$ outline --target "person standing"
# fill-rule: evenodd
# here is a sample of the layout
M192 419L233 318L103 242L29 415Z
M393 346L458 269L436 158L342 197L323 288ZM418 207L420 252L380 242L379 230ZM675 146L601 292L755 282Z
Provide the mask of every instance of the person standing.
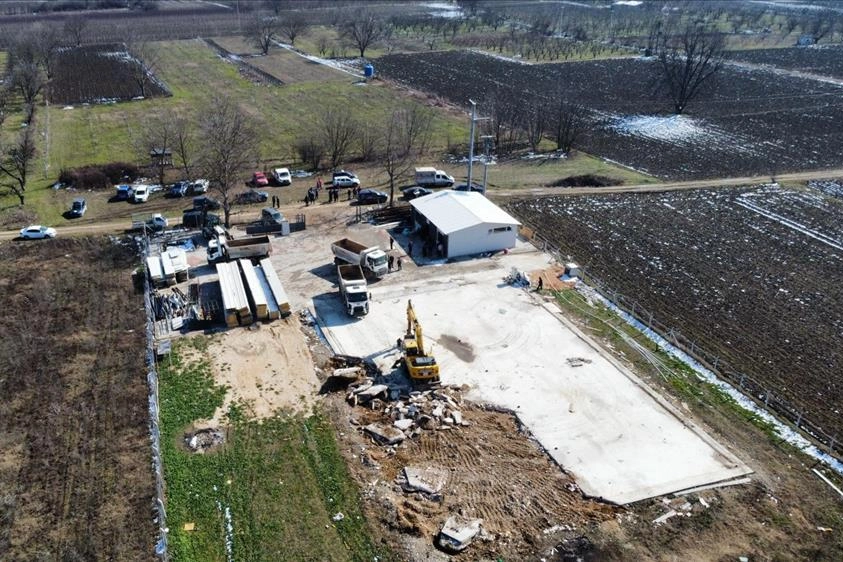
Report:
M391 253L388 257L388 271L391 272L392 272L394 263L394 257Z
M412 257L413 249L413 241L409 239L407 253L408 256Z
M394 238L390 237L390 241L389 242L390 246L390 250L392 250L394 247Z
M317 194L322 187L323 186L321 176L317 176L316 182L316 186Z
M402 258L399 256L397 259L397 270L400 271L402 270Z

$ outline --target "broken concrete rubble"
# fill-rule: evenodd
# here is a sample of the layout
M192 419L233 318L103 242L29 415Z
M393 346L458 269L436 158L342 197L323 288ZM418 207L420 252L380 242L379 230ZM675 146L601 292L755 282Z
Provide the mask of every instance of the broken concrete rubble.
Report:
M467 519L455 515L448 518L440 531L437 541L439 546L444 549L453 552L461 552L470 545L473 539L477 536L481 529L482 523L482 519Z
M388 445L398 444L406 438L405 434L400 430L396 428L377 423L373 423L364 427L364 430L375 438L379 442Z
M429 496L433 499L441 499L440 493L447 481L448 473L446 470L432 467L425 468L406 466L396 479L404 491L409 492L419 492Z

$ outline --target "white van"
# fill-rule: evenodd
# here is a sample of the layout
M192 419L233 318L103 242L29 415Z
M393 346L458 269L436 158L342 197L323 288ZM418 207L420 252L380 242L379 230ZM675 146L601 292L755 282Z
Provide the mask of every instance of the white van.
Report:
M284 186L291 185L291 175L289 169L285 168L277 168L272 171L272 176L276 184L280 186Z
M148 201L150 195L150 191L149 186L141 184L134 186L133 191L133 201L136 203L140 203Z
M420 186L431 187L451 187L454 183L454 178L443 171L430 167L415 168L415 183Z

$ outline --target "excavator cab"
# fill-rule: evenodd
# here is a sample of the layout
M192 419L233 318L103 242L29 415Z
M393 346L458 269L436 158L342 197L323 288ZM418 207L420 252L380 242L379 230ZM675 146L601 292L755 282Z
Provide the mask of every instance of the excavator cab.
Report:
M402 346L404 357L404 362L411 380L415 382L439 382L439 366L433 356L425 353L422 329L410 300L408 301L407 314L407 329L402 341Z

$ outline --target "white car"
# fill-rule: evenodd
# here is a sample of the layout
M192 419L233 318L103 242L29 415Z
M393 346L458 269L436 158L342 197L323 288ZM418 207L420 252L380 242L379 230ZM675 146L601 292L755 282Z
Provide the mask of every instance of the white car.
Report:
M190 184L189 192L193 194L199 194L208 192L209 182L207 179L197 179Z
M133 200L135 203L139 203L148 201L150 194L150 190L149 186L145 185L135 185L133 192Z
M55 238L57 234L55 228L38 225L32 225L21 229L20 234L21 238L26 239L34 239Z
M284 186L291 185L291 176L290 172L288 168L277 168L272 171L272 176L274 181L280 186Z
M333 187L345 188L354 187L360 187L360 181L357 177L343 176L335 176L332 183Z

